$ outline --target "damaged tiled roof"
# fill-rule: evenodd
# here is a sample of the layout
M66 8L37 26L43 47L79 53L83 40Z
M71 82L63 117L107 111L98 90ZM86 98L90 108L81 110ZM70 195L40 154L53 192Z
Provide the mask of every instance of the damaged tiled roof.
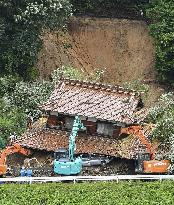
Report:
M103 137L99 136L90 136L85 134L80 133L78 137L76 139L76 153L93 153L104 154L119 157L130 159L134 159L135 158L137 153L143 152L146 150L145 146L141 144L139 140L135 137L129 136L123 139ZM34 131L23 134L18 140L17 142L23 146L26 147L34 149L44 150L49 151L55 151L56 149L61 147L68 148L68 141L70 133L69 132L43 129L43 130Z
M49 100L44 105L39 106L42 110L53 111L64 114L71 115L75 116L75 115L87 117L93 117L99 120L119 122L129 124L135 123L136 119L134 115L138 106L138 104L141 100L139 94L134 91L125 89L123 87L117 86L107 85L95 83L90 83L85 81L81 81L65 79L60 81L51 96Z

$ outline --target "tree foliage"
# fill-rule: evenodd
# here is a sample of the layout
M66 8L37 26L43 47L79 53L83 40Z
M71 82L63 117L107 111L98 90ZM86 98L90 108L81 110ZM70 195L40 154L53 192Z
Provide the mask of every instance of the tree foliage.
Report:
M3 147L8 140L11 132L11 134L15 132L19 135L26 130L27 118L29 114L35 118L39 117L41 113L40 108L39 110L38 105L46 101L49 97L53 88L53 83L48 81L39 81L31 83L31 82L18 81L15 77L9 76L5 76L4 78L0 77L0 114L1 112L0 119L0 148Z
M174 98L173 93L165 93L167 94L163 94L159 99L158 103L150 109L149 121L155 124L156 124L156 126L153 132L153 137L158 139L161 141L168 142L170 136L171 138L174 133Z
M10 102L10 104L18 107L22 109L24 113L32 115L34 118L38 118L41 113L40 108L39 110L38 105L44 103L49 97L53 89L53 85L51 82L47 81L39 81L31 83L22 81L17 83L16 83L15 87L13 91L9 96L9 94L5 95L6 97Z
M159 99L158 103L153 107L150 110L149 121L155 124L155 127L152 134L152 137L164 143L165 147L165 157L171 160L171 166L170 171L173 172L174 170L174 94L170 92L170 93L163 94Z
M42 35L45 30L50 29L60 29L64 27L68 19L71 14L71 5L68 0L5 0L0 0L0 69L1 73L10 74L18 73L21 76L28 80L30 80L29 74L36 70L35 65L37 61L37 55L40 50L42 46Z
M151 33L154 38L156 47L156 65L157 73L158 80L164 83L174 83L174 1L172 0L152 0L147 6L146 11L146 15L149 20L150 24L149 26L150 30Z
M172 164L171 171L173 171L174 169L174 124L174 96L172 92L164 94L159 98L158 104L151 108L150 110L149 121L155 124L155 127L152 134L152 137L165 144L165 154L167 158L171 160Z
M82 1L76 0L71 0L74 10L75 14L87 15L101 17L99 16L110 17L118 17L125 18L123 17L132 18L140 18L141 16L139 5L148 1L144 0L94 0L80 0Z
M19 135L20 134L25 130L26 126L26 119L27 115L24 113L22 109L17 107L18 106L12 106L6 98L2 99L0 99L0 113L1 111L0 120L0 148L3 148L8 140L9 135L15 132Z
M13 75L6 76L6 75L2 77L0 77L0 97L2 97L6 94L4 93L8 93L8 94L13 92L15 88L16 84L20 79L16 76L11 76Z

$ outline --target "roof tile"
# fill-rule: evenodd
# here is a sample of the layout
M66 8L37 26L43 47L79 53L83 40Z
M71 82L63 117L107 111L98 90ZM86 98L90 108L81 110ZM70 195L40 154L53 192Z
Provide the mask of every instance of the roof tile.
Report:
M90 136L83 133L79 133L79 135L76 139L76 153L93 153L104 154L119 157L130 159L134 159L139 152L146 149L143 144L142 146L140 142L136 137L134 137L128 136L128 137L121 139L112 138L99 136ZM37 149L49 151L54 151L58 148L63 147L68 148L69 138L70 133L68 132L57 130L52 130L42 129L44 130L31 131L28 133L23 134L18 140L17 142L23 146L28 147L33 149Z
M125 89L119 86L105 85L97 83L91 83L83 81L71 80L65 79L60 81L56 87L49 100L45 104L38 106L44 110L57 111L58 113L62 113L74 115L78 114L79 115L87 117L95 117L96 119L100 119L108 121L118 121L123 123L130 124L135 121L134 116L137 107L140 100L140 96L134 91Z

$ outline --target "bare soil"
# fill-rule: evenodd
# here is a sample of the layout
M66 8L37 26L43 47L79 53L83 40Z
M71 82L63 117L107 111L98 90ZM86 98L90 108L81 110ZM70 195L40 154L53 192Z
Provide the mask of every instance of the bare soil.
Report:
M105 82L121 84L126 81L131 81L139 79L143 80L146 79L154 79L154 48L152 38L150 37L146 23L142 21L121 19L109 19L101 18L103 19L91 18L73 18L69 24L67 33L60 33L56 32L52 33L48 33L43 37L44 43L44 47L39 56L38 66L41 77L47 77L50 75L51 71L63 65L71 65L87 73L91 73L95 69L102 69L106 68L106 72L104 78Z

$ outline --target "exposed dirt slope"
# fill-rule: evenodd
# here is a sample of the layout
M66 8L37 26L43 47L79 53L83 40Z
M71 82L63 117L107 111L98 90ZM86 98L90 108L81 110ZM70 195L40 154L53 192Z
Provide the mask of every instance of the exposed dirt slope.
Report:
M153 78L154 74L153 68L154 64L154 47L145 22L141 21L120 19L107 19L85 18L74 18L69 25L68 32L69 33L61 35L57 33L47 34L44 37L44 47L39 57L38 67L42 77L47 77L52 70L63 65L72 65L88 73L89 73L94 69L101 69L106 68L107 70L105 78L105 81L119 83L126 81L134 80L139 78L144 79Z

